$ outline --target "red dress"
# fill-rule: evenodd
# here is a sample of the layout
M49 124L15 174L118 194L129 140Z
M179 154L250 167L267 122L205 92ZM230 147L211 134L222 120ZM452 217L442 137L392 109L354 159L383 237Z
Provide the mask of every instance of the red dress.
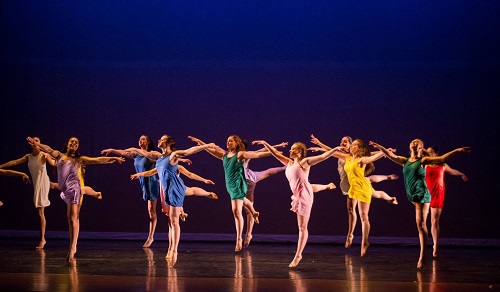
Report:
M428 165L426 168L426 183L431 195L431 199L430 206L432 208L443 208L445 195L444 172L445 166L443 165L434 166Z

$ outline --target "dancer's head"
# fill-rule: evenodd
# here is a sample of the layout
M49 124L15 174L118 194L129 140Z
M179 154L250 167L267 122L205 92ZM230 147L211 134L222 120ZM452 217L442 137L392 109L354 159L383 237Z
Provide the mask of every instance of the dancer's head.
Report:
M70 137L63 147L62 152L63 154L64 152L67 156L79 158L81 155L79 151L79 142L78 138L74 137Z
M246 149L246 148L241 138L237 135L232 135L228 137L226 144L228 150L231 151L245 151Z
M166 135L161 136L160 140L158 142L158 148L165 150L169 148L170 148L171 151L175 151L176 149L175 140L174 138L170 136L165 134Z
M300 160L301 160L306 157L307 152L307 148L305 144L301 142L296 142L291 146L290 151L290 158L294 159L297 158Z
M150 137L146 135L141 135L138 143L140 148L145 150L149 152L150 151L154 150L155 148L154 144Z
M351 145L353 141L351 137L349 136L345 136L341 139L340 146L344 147L349 151Z

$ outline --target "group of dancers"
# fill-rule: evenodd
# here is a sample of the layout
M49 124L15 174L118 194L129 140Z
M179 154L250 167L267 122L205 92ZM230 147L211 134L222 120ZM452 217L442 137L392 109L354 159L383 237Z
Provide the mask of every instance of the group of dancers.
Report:
M254 140L251 145L264 146L256 151L248 151L248 142L236 135L228 136L225 150L214 143L206 143L196 137L187 136L197 145L184 150L177 150L174 138L168 135L162 135L157 144L158 151L150 137L142 134L139 139L138 147L119 149L108 148L100 152L106 156L92 157L80 155L78 138L70 137L61 152L41 143L39 137L28 137L27 141L32 147L32 153L0 165L0 175L21 176L27 183L30 179L26 173L4 169L27 161L34 189L34 203L40 217L40 241L36 249L42 249L46 243L44 208L49 206L48 194L51 189L57 189L66 203L70 242L66 260L73 261L76 253L79 231L79 213L85 193L102 200L102 194L85 185L83 176L86 165L99 164L123 163L126 158L134 159L135 173L130 178L139 180L142 190L143 199L147 201L150 220L148 238L142 247L149 248L153 242L157 219L156 211L157 199L161 200L162 210L168 217L168 248L166 259L170 267L177 262L179 240L181 232L179 220L185 220L187 216L182 207L185 196L199 196L218 200L217 194L198 187L187 187L179 174L213 185L212 181L190 172L178 162L192 163L187 157L204 150L222 161L227 191L230 197L236 232L235 252L248 247L252 238L252 230L255 223L259 224L259 214L254 207L255 183L284 170L292 193L290 210L296 213L299 233L296 252L288 267L295 267L300 263L308 238L308 224L314 199L314 192L336 189L335 184L311 184L308 179L310 167L333 156L338 159L338 170L340 178L340 190L346 195L349 224L345 247L349 248L352 243L357 219L356 206L362 223L361 257L366 255L369 245L370 224L368 215L372 197L382 199L394 205L398 204L396 197L390 197L387 193L373 189L371 182L399 179L397 175L372 175L375 160L386 157L403 167L403 176L408 199L415 207L417 228L419 233L420 253L417 268L423 268L425 261L425 251L428 234L426 219L431 208L432 234L434 242L433 257L437 256L439 232L439 220L444 201L444 173L461 176L467 182L467 177L462 173L448 166L445 162L459 152L470 152L470 147L461 147L440 156L436 147L424 148L423 140L415 139L409 145L410 157L398 156L392 148L387 148L373 141L368 144L377 149L373 153L361 139L352 140L349 136L343 137L339 146L329 147L311 134L311 142L319 147L308 147L302 142L292 143L288 157L277 149L287 146L288 142L272 145L263 140ZM249 160L273 155L283 166L257 172L249 169ZM46 162L57 168L57 183L51 183L47 173ZM247 214L247 231L243 242L244 217L243 208ZM307 156L308 151L323 153L313 156ZM119 156L107 156L112 153Z

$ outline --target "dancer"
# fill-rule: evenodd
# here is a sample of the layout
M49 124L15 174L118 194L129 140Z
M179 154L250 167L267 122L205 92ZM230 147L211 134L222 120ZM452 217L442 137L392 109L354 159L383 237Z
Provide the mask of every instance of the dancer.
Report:
M308 239L308 223L313 203L314 196L312 187L308 179L310 167L330 157L337 149L333 149L320 155L310 157L306 157L307 149L303 143L297 142L291 146L289 159L265 141L263 140L256 140L251 143L261 145L267 148L276 159L286 166L285 173L289 183L292 193L291 211L297 213L297 222L299 231L299 235L296 253L289 267L294 267L298 265L302 258L302 254Z
M225 174L226 187L231 199L232 212L234 217L236 233L236 240L235 251L241 251L243 247L242 235L244 226L244 221L241 208L245 207L251 214L256 223L259 224L259 212L255 211L252 202L246 196L248 190L248 186L243 165L245 160L249 159L258 158L269 156L270 153L254 151L244 151L245 147L240 137L236 135L232 135L228 137L226 144L228 152L219 147L212 149L205 149L212 155L217 158L222 160ZM191 140L199 145L203 145L205 143L199 139L192 136L188 136Z
M445 188L444 177L445 173L456 176L460 176L465 183L469 180L466 175L444 163L445 164L429 164L425 166L426 173L425 177L427 186L430 192L431 198L430 206L431 216L431 232L433 240L433 257L436 258L437 256L440 228L440 218L444 204L445 192ZM439 149L436 147L428 147L427 152L430 157L437 157L439 154Z
M348 196L350 186L347 174L344 168L346 161L344 158L340 157L338 160L338 164L337 168L340 179L340 187L343 194L346 195L346 204L348 216L348 233L346 237L345 248L349 248L351 246L354 236L354 232L357 221L356 209L358 201ZM383 199L392 204L398 204L396 197L391 197L386 193L382 191L378 191L373 189L370 182L375 182L382 181L384 176L369 176L368 179L370 183L370 187L372 190L372 197ZM353 141L350 136L343 136L339 146L339 152L346 154L349 154L349 150ZM318 151L327 151L333 148L323 143L312 134L311 137L311 142L321 147L311 147L307 150ZM397 179L397 175L391 174L393 175L385 176L387 180ZM369 173L364 173L366 177ZM372 172L374 170L370 167Z
M50 205L50 201L48 195L51 188L51 185L49 177L47 173L46 162L55 167L55 160L49 155L41 151L39 147L35 145L31 145L33 151L18 159L12 160L0 165L0 168L5 168L10 167L24 163L28 163L28 167L33 183L34 192L33 195L33 201L38 213L40 221L40 239L36 249L43 249L46 243L45 235L46 231L46 227L45 208ZM40 143L39 137L34 137L33 139Z
M138 178L142 191L142 197L144 201L147 201L147 205L149 217L149 230L148 237L142 247L146 248L150 247L154 240L154 236L157 223L157 215L156 211L157 207L157 200L160 193L160 189L157 175L154 175L146 177L140 176ZM135 152L127 151L131 148L125 150L109 148L101 151L101 154L105 154L106 156L111 153L117 154L117 155L134 160L134 166L137 173L148 171L156 167L155 160L148 159L147 157ZM159 155L161 154L156 150L153 142L149 136L145 135L141 135L138 142L139 148L147 152L155 152Z
M443 164L454 155L459 152L470 152L470 147L464 147L458 148L443 155L434 157L426 156L423 157L419 156L419 149L423 149L424 142L420 139L414 139L409 143L410 157L398 156L376 142L370 141L370 145L380 150L392 161L403 166L403 176L408 200L414 204L416 215L416 223L419 235L420 249L419 259L417 263L417 269L421 269L425 263L425 258L424 258L428 235L427 224L426 222L430 206L431 196L425 181L425 169L420 166L435 164Z
M117 161L121 163L126 159L119 157L94 157L82 156L79 151L79 140L75 137L71 137L64 146L62 152L53 149L47 145L41 144L39 140L28 136L27 140L30 145L34 145L40 148L40 149L54 158L56 163L58 180L58 188L62 191L61 198L67 203L67 215L69 230L70 243L67 258L68 261L72 261L77 251L77 244L80 224L79 220L81 188L78 172L82 166L93 164L109 164Z
M177 260L178 247L181 231L179 221L179 217L185 196L187 191L191 191L195 188L187 188L182 180L178 175L178 163L180 158L188 156L209 148L215 148L215 144L209 144L192 147L186 150L177 150L175 144L175 140L171 137L167 135L163 135L158 142L158 147L162 151L160 156L158 152L148 152L144 150L130 147L129 151L136 153L153 160L156 160L156 168L148 171L138 173L131 175L131 179L135 179L144 176L151 176L157 173L162 187L166 203L169 207L166 214L169 216L169 246L166 258L170 266L174 266Z

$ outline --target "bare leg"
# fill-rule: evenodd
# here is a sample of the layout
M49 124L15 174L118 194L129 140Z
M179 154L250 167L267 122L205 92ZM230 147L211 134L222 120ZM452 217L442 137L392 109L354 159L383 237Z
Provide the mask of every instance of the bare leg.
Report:
M258 172L260 173L259 178L256 182L256 183L260 181L278 173L285 170L286 168L286 166L281 166L283 167L278 167L270 168L266 170Z
M370 225L368 213L369 213L370 203L360 202L358 204L358 209L361 221L362 221L362 236L361 253L361 257L363 257L366 253L369 246L369 241L368 241L370 229Z
M218 196L213 192L209 192L201 188L197 187L186 187L185 196L201 196L206 197L210 199L218 199Z
M76 204L68 204L67 207L67 216L69 227L70 244L68 253L67 258L68 261L72 261L74 260L74 256L77 251L77 244L79 232L79 211L80 205Z
M433 257L436 258L437 256L438 245L440 229L440 225L439 223L442 210L441 208L431 208L431 232L433 239Z
M387 180L395 180L399 178L396 174L392 174L390 175L371 175L366 178L368 178L370 182L374 182L375 183Z
M420 254L419 259L417 265L417 269L421 269L425 263L425 250L427 242L428 232L427 228L426 221L428 215L430 204L428 203L416 203L414 202L416 214L416 223L419 234L420 250Z
M4 205L3 204L2 200L1 202L0 200L0 206Z
M335 184L331 183L325 185L319 184L311 184L312 188L314 193L316 193L320 191L329 190L335 189L336 188Z
M347 209L349 220L348 232L346 241L345 246L345 248L349 248L351 246L354 235L353 235L355 228L357 220L356 209L357 204L357 200L347 197Z
M244 224L244 222L242 214L243 200L231 200L232 209L235 222L236 234L236 240L235 251L240 251L242 248L242 235Z
M149 221L149 232L148 237L146 241L142 247L146 248L150 247L154 240L154 236L155 230L157 223L157 216L156 211L157 201L156 199L154 200L148 200L148 211L150 220Z
M40 218L40 241L36 249L43 249L46 242L45 238L46 224L46 219L44 213L44 207L38 207L37 210L38 210L38 214Z
M253 206L253 203L245 197L243 201L243 205L246 209L250 211L252 215L255 222L255 223L259 224L260 223L259 218L260 213L255 210Z
M251 212L248 208L245 207L246 214L247 218L247 226L245 238L244 242L243 247L246 248L248 247L253 236L252 235L253 228L255 221L253 216ZM246 199L247 198L251 203L253 207L254 198L254 194L247 193Z
M170 219L172 234L171 242L172 240L172 242L170 250L171 254L171 257L168 263L170 267L171 266L174 266L177 260L178 251L178 247L180 239L181 231L179 221L179 216L181 207L175 207L171 206L170 208L171 213L169 217Z
M398 204L397 199L396 197L390 197L387 193L383 191L373 190L372 195L373 198L382 199L386 201L391 204L397 205Z
M298 214L297 215L297 220L299 232L299 236L297 246L297 250L293 260L292 261L289 265L289 267L295 267L298 265L302 258L302 253L306 245L308 238L308 227L309 215L307 216L302 216Z
M82 186L82 194L89 195L90 195L98 199L102 199L102 193L100 192L95 191L92 187L88 186L84 186L83 188Z

